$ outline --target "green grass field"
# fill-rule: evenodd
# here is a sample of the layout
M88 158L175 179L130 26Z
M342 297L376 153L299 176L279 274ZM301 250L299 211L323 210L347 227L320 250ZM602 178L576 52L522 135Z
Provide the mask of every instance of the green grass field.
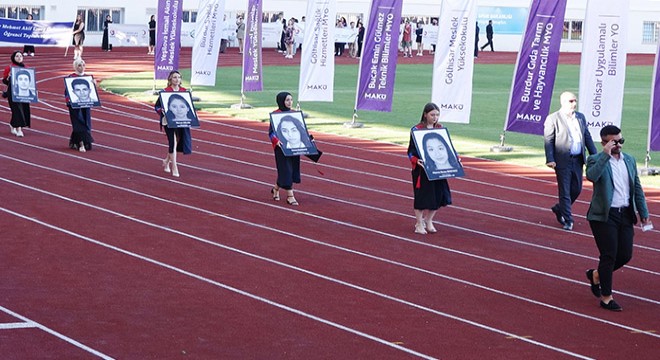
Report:
M334 102L312 102L300 104L302 110L310 116L306 121L310 130L403 144L408 143L410 127L419 121L424 104L430 100L432 65L398 65L394 96L393 111L389 113L360 111L356 120L365 125L361 128L348 128L342 125L352 119L356 91L357 65L336 65ZM463 155L506 161L536 167L544 167L543 136L506 132L506 144L514 147L514 151L506 153L492 153L490 147L498 144L504 125L514 65L475 64L472 107L470 124L443 123L450 131L456 150ZM223 67L218 69L216 87L199 87L194 89L194 94L202 100L195 103L197 108L206 111L261 121L268 121L268 113L276 108L275 94L284 90L294 93L294 102L298 87L299 66L266 66L264 70L264 91L246 93L245 103L252 105L253 109L232 109L230 105L240 103L241 67ZM624 150L637 158L639 168L644 165L647 144L649 107L652 71L652 66L627 66L622 129L626 142ZM155 96L144 93L153 86L153 72L129 74L104 80L101 86L107 90L140 100L154 102ZM558 94L566 90L578 93L579 65L560 65L557 74L551 112L559 108ZM642 177L643 185L660 187L660 176ZM660 167L660 153L654 152L651 166ZM190 79L190 73L189 69L182 71L183 79Z

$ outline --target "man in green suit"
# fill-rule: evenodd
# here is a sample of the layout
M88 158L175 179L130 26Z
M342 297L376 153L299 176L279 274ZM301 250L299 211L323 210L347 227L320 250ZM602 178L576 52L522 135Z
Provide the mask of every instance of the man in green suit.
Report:
M587 270L587 277L591 284L591 292L600 299L600 306L611 311L622 311L622 307L612 299L612 278L613 272L628 263L632 257L634 231L633 227L636 222L638 213L643 225L649 225L649 214L644 195L637 172L635 159L631 156L620 151L624 140L620 129L613 125L607 125L601 129L600 134L603 151L588 157L586 168L587 179L593 183L593 194L587 217L597 246L600 254L598 268Z

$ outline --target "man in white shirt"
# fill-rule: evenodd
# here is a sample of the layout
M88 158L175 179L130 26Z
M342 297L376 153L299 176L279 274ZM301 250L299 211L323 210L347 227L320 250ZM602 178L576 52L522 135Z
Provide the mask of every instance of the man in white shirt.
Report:
M555 170L558 186L558 202L551 209L555 215L557 220L565 230L572 230L574 222L572 215L572 205L578 197L582 188L583 166L586 162L584 151L585 147L589 153L594 155L597 151L587 127L585 115L576 111L577 103L576 96L570 92L565 92L560 95L561 108L547 117L544 124L544 143L547 166Z

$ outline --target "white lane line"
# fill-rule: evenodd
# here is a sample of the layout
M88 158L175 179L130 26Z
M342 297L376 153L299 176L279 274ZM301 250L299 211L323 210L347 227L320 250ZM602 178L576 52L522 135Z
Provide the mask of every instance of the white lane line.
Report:
M0 306L0 311L4 312L12 316L24 321L25 324L30 324L30 327L37 328L51 335L72 345L96 356L103 359L109 360L113 360L115 359L101 352L94 349L58 332L28 318L17 313L12 311L6 307Z
M0 330L13 329L35 328L37 327L34 323L28 322L16 322L12 323L0 323Z

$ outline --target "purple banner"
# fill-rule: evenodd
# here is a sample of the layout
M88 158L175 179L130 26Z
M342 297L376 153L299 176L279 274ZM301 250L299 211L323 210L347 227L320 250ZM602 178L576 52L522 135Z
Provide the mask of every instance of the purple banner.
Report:
M243 78L242 87L243 91L263 91L262 70L262 47L261 43L262 37L262 0L249 0L246 15L245 23L246 29L244 41L243 58Z
M651 113L649 127L649 144L650 150L656 151L660 151L660 42L656 53L654 71L651 99Z
M166 79L172 70L178 70L179 63L180 43L183 0L158 0L158 9L156 21L156 44L154 62L155 79Z
M399 27L401 18L402 0L372 0L370 15L365 32L364 43L360 64L360 73L356 97L356 109L390 112L392 107L392 101L398 52Z
M508 109L506 130L511 131L539 135L543 134L543 122L549 113L558 61L563 28L566 0L553 1L541 0L533 0L531 6L526 28L516 63Z

